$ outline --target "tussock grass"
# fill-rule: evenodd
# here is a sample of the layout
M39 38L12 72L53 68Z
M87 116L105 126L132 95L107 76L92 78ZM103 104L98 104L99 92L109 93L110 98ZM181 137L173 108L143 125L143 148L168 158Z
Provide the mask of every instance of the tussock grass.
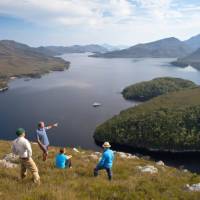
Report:
M42 161L41 153L37 145L32 144L34 155L34 159L38 166L40 171L41 181L41 185L39 186L34 185L31 180L31 175L22 181L18 179L19 173L19 169L6 169L0 168L0 199L11 200L15 199L18 200L133 200L177 200L181 199L186 200L200 200L200 193L196 192L187 192L184 187L187 183L191 184L200 182L200 176L189 172L185 172L169 167L156 166L154 162L141 159L123 159L117 156L116 155L113 171L114 174L112 183L108 181L105 172L101 170L99 177L95 178L93 176L93 169L97 162L88 156L93 152L91 151L87 151L80 153L73 152L72 149L67 148L67 153L73 155L73 169L59 170L54 167L54 157L58 150L58 147L51 147L49 157L46 163ZM138 165L143 166L149 164L157 167L159 171L158 174L142 174L137 168ZM0 141L0 158L2 158L5 154L10 152L10 142Z

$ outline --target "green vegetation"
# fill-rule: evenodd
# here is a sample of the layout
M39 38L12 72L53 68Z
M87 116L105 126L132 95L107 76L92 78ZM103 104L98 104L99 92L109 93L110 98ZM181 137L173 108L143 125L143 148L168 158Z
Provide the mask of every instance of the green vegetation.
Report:
M36 77L40 77L42 74L47 73L51 71L58 71L63 70L69 67L69 63L64 60L60 58L53 57L37 52L36 48L29 47L29 46L12 41L11 41L3 40L5 41L0 41L0 88L5 87L6 87L9 80L12 76L20 77L27 76L35 78Z
M157 96L169 93L170 92L178 91L187 88L191 88L197 86L191 81L178 78L166 77L162 77L164 78L157 78L152 80L134 84L125 88L122 93L125 99L140 101L145 101Z
M11 169L0 168L0 199L13 200L13 199L20 200L84 200L148 200L152 199L157 200L173 200L177 199L188 200L200 200L200 193L196 192L190 192L186 191L185 186L187 183L192 184L200 182L200 176L189 172L185 172L166 166L157 166L154 162L141 159L123 159L118 156L116 157L113 170L114 174L114 178L112 182L108 182L105 172L101 172L99 177L94 178L92 172L97 161L88 156L93 152L89 151L80 151L83 153L77 153L68 148L67 152L73 155L73 168L66 170L59 170L54 167L54 157L58 150L56 147L51 147L48 162L42 162L41 153L37 145L33 144L34 159L39 167L41 178L41 186L34 186L29 175L24 181L18 180L19 172L19 168ZM154 165L158 170L158 174L143 174L136 168L139 166ZM1 141L0 144L0 157L2 158L6 154L10 152L10 143Z
M123 111L117 116L114 117L103 124L97 127L94 136L95 140L101 142L107 140L115 144L126 145L126 146L144 148L158 150L183 151L184 150L200 150L200 88L193 88L160 96L137 106Z

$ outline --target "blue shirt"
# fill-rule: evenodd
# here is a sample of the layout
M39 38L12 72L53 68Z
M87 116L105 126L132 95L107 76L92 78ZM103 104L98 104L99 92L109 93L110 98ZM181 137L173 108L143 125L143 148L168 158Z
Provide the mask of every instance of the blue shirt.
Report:
M64 169L65 168L68 161L68 157L64 154L57 154L56 157L56 167L59 168Z
M112 150L108 149L106 149L103 153L101 158L98 164L99 167L110 168L112 168L114 158L114 154Z
M36 132L37 134L37 139L39 139L43 145L48 146L49 145L49 141L46 131L47 130L49 129L46 127L44 128L38 128Z

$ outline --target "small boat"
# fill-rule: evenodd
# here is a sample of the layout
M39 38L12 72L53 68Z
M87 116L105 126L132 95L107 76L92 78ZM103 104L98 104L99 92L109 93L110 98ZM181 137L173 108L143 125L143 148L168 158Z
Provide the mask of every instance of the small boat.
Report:
M95 102L94 104L93 102L93 107L97 107L101 106L101 103Z

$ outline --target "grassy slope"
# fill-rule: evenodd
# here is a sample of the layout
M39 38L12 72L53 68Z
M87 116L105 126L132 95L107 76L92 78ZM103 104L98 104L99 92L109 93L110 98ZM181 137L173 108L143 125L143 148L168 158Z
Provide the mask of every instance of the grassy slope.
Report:
M184 189L184 184L191 183L189 184L200 182L200 176L189 172L185 172L169 167L158 167L159 173L155 175L143 174L139 172L135 167L139 165L154 164L153 162L140 159L139 160L131 159L127 160L117 157L113 168L114 174L114 178L111 183L107 180L104 172L97 178L93 177L92 172L96 162L86 156L92 152L87 151L84 153L74 153L71 149L67 149L67 152L73 155L73 169L63 170L54 169L54 157L58 148L52 147L50 151L49 160L45 163L41 161L41 153L37 145L33 144L34 158L39 167L42 184L39 186L35 186L31 183L30 176L22 182L17 179L19 169L4 169L0 168L0 199L13 200L64 200L68 199L73 200L79 199L84 200L102 200L104 199L109 200L113 199L124 200L133 199L140 200L144 199L165 200L185 199L190 200L200 199L200 193L188 192ZM8 142L0 141L0 157L10 152L10 143Z
M16 76L28 74L28 75L31 74L44 73L57 68L63 69L67 66L65 61L58 58L46 58L42 59L34 58L25 58L14 57L16 58L1 59L0 65L1 75L10 76Z

